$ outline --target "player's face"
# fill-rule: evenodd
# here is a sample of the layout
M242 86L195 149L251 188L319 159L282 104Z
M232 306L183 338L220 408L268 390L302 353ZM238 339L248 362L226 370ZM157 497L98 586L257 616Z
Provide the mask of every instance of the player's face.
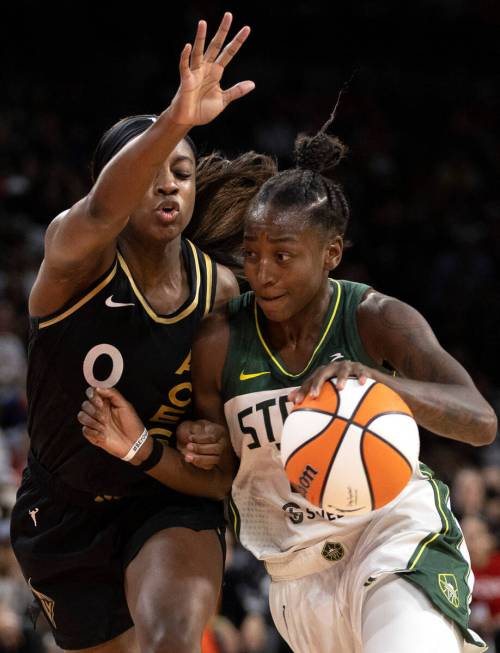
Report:
M256 301L268 319L275 322L285 321L301 314L303 310L322 297L324 292L328 292L327 278L329 271L335 268L340 261L343 241L339 238L327 238L321 228L311 224L295 211L287 212L259 205L246 220L244 242L244 268L247 279L256 296Z
M158 171L157 175L147 192L131 216L128 229L137 232L141 237L146 236L162 241L171 241L183 231L191 219L194 206L196 186L195 181L195 172L196 164L194 155L192 150L186 141L181 141L176 147Z

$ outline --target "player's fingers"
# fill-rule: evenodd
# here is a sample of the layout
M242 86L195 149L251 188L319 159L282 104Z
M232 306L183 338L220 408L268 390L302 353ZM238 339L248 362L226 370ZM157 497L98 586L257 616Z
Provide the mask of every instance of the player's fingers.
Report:
M204 55L204 60L209 63L213 63L217 57L223 45L230 28L232 20L232 14L226 11L217 31L210 43Z
M301 387L291 392L289 395L290 400L294 402L295 405L300 404L305 398L309 392L311 387L312 379L308 379L303 383ZM293 400L291 397L293 393Z
M97 432L103 433L105 429L101 423L83 411L80 411L77 415L77 419L82 426L86 426L91 428Z
M205 45L205 41L207 28L207 23L203 20L199 20L197 30L191 54L191 69L196 69L201 65L203 58L203 54Z
M96 408L101 409L105 406L101 397L95 390L93 387L88 387L85 393L88 399Z
M328 379L332 378L333 371L328 369L328 366L318 374L314 376L312 382L309 394L312 398L317 398L320 394L324 384Z
M81 403L81 411L90 416L98 420L99 420L100 416L100 409L94 405L91 401L86 400Z
M343 390L346 382L352 372L352 364L348 361L343 361L342 363L338 364L336 374L337 379L336 384L338 390Z
M357 364L354 369L353 371L353 375L357 378L360 385L364 385L365 384L368 377L365 368L361 365Z
M206 455L215 456L220 456L224 449L223 443L222 442L207 444L202 444L190 442L186 447L187 452L194 454Z
M216 63L220 64L221 66L226 67L230 62L239 50L248 37L250 33L250 27L244 26L231 41L231 42L226 45L216 60Z
M184 47L181 53L179 63L179 71L181 79L185 78L188 73L189 73L190 69L189 63L192 47L190 43L187 43Z
M245 96L252 91L255 87L255 83L250 80L245 80L247 81L240 82L236 84L232 87L224 91L223 92L223 96L224 106L226 106L235 100Z
M219 456L201 456L193 453L189 453L184 456L185 461L193 465L202 469L208 470L213 469L214 466L218 464L219 460Z
M82 429L83 436L93 444L95 445L99 445L99 444L102 440L102 434L88 427L84 426Z
M191 434L189 438L189 442L202 445L207 444L214 444L222 439L214 433L209 433L201 432L199 433Z
M95 387L95 393L103 399L105 399L109 401L113 407L120 408L125 407L128 403L121 393L115 388L111 388Z

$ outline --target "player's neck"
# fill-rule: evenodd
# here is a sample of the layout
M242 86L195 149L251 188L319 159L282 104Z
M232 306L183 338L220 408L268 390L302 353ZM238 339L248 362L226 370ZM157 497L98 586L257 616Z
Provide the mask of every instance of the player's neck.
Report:
M275 350L283 349L314 348L320 337L323 323L330 303L332 288L328 280L322 289L302 310L287 320L280 322L267 321L266 326L267 336Z
M180 236L172 241L165 243L154 244L146 242L124 238L120 238L119 245L120 250L134 278L144 290L162 285L178 285L182 278L183 273L182 256L180 244Z

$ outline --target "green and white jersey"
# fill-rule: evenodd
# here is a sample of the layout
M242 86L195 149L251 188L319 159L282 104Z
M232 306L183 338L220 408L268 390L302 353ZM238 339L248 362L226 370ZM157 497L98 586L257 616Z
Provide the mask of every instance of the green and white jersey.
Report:
M266 340L263 329L264 319L251 292L231 300L228 310L230 341L222 376L222 393L225 415L233 447L240 460L239 470L233 483L230 502L230 514L236 534L244 547L264 562L274 580L287 580L318 572L333 565L345 567L343 578L357 587L361 593L385 574L399 573L422 589L439 609L459 625L467 642L476 650L484 644L467 627L473 578L462 533L450 509L448 488L434 477L431 471L421 465L399 497L383 508L363 516L344 516L325 512L309 503L298 493L292 491L281 462L279 449L283 424L291 407L287 397L291 389L299 387L317 366L343 358L364 363L373 368L382 369L365 353L357 328L356 311L369 286L347 281L332 280L332 294L316 348L303 371L298 374L289 373L283 361Z
M331 280L332 294L316 348L305 368L298 374L290 373L279 356L266 341L262 330L263 318L251 292L231 300L229 307L230 343L222 377L222 391L225 413L233 447L240 460L239 471L233 484L231 505L237 533L243 545L248 548L258 557L264 559L273 558L324 538L334 530L352 530L354 523L365 523L369 517L350 519L347 525L343 517L321 511L291 490L280 459L279 446L283 424L291 407L286 398L291 389L299 386L319 366L342 358L363 362L372 367L379 367L365 352L358 333L355 311L368 289L367 285L343 281Z

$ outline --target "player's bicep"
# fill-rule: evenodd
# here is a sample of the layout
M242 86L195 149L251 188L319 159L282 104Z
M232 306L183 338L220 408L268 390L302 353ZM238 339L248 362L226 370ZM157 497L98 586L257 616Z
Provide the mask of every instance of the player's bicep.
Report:
M368 303L366 307L365 322L360 331L370 332L368 339L374 352L376 360L387 363L403 377L415 380L460 385L472 385L472 381L463 367L447 352L443 349L427 321L417 310L405 303L394 298L385 296L374 292L368 299Z
M85 197L79 201L72 207L55 218L48 227L45 239L45 263L55 273L59 272L61 276L68 275L81 275L87 269L92 270L99 265L102 259L109 259L114 253L116 238L125 225L125 220L121 226L114 224L113 229L107 221L94 218L89 211L89 198Z

